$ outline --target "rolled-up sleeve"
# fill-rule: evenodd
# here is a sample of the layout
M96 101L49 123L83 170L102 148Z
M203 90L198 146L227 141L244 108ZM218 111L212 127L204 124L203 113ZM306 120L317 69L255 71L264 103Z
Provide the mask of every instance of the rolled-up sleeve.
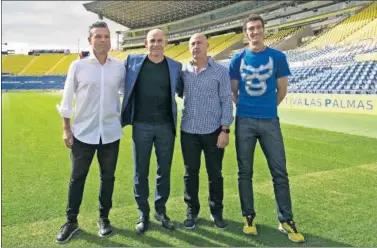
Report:
M70 65L67 75L64 87L63 97L61 103L61 104L56 106L58 111L62 117L67 118L72 118L73 114L73 101L77 83L76 76L76 70L77 64L78 63L74 62Z
M221 125L229 126L232 124L233 120L233 107L232 98L231 83L229 74L226 68L225 67L223 71L222 69L222 75L220 81L220 85L219 89L221 108L222 113L221 118Z

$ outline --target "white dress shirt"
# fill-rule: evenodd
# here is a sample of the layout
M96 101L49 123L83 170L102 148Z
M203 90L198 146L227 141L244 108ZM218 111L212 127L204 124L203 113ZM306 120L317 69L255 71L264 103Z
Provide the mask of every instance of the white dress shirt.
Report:
M120 99L119 92L123 93L125 74L125 65L119 60L108 56L104 65L100 64L92 52L91 55L86 58L74 61L69 68L64 88L63 98L61 104L56 107L63 118L72 118L74 111L72 105L75 96L75 117L72 126L73 136L82 142L89 144L99 144L100 138L103 144L111 143L119 139L123 136L120 117Z

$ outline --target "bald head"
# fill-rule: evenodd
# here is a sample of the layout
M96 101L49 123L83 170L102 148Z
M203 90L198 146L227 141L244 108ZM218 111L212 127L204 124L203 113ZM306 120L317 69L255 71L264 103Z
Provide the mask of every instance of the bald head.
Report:
M201 41L209 43L208 42L207 37L202 33L195 33L195 34L191 36L190 41L190 45L192 41L197 40L201 40Z
M207 50L209 46L208 41L206 37L203 33L197 33L193 35L192 35L189 42L189 48L192 55L193 59L202 59L207 57Z
M165 38L166 38L164 31L160 29L153 29L149 31L147 35L147 40L148 38L149 37L157 35L162 36Z
M163 31L159 29L153 29L148 32L148 33L144 43L145 43L145 46L148 50L150 56L154 57L159 58L163 57L164 51L164 49L167 43L166 37L164 31Z

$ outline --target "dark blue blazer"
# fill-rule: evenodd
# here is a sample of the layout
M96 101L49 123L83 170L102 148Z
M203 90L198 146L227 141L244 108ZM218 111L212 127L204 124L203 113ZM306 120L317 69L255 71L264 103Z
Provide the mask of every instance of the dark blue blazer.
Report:
M124 92L123 103L122 101L121 117L122 127L128 125L132 125L134 116L134 87L138 77L141 68L147 55L143 54L130 54L125 61L126 72ZM182 67L181 63L171 59L167 57L165 57L167 61L169 70L170 78L171 90L172 110L172 114L174 122L175 132L177 129L177 104L175 98L175 94L180 84L180 78Z

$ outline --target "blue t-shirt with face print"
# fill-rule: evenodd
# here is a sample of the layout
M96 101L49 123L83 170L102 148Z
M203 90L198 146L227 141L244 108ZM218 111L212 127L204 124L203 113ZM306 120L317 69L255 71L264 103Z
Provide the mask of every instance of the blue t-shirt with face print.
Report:
M283 77L290 76L291 74L287 60L286 55L280 51L267 47L262 51L258 52L254 52L247 48L236 54L231 59L229 69L230 79L239 81L239 96L237 104L236 116L252 118L274 118L278 117L277 110L277 79Z

